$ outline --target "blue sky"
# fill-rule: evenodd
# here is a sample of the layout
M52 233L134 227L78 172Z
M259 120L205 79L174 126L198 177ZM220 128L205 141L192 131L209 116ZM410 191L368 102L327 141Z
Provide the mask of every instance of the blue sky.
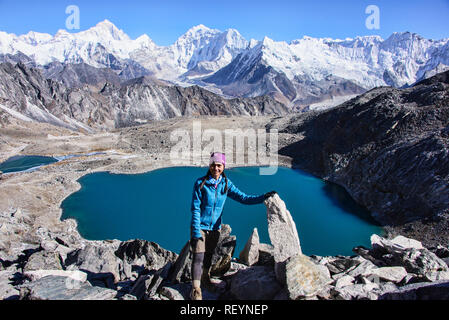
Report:
M229 28L237 29L247 40L252 38L261 40L265 35L277 41L288 41L301 38L305 35L315 37L345 38L366 35L379 35L386 38L394 32L411 31L432 39L440 39L449 37L449 0L411 0L407 1L387 0L336 0L332 1L272 0L225 0L221 1L213 0L172 1L168 0L130 0L126 1L102 0L16 1L0 0L0 30L19 35L26 33L30 30L54 34L60 29L66 29L65 23L68 16L65 11L68 5L77 5L80 11L80 30L67 30L75 33L87 29L107 18L134 39L145 33L159 45L169 45L175 42L177 38L193 26L201 24L224 31ZM379 9L379 29L368 29L364 24L369 15L364 12L368 5L376 5Z

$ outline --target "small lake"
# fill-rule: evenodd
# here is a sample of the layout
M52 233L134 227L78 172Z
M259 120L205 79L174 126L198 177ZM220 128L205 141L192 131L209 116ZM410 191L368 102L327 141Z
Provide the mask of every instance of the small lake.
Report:
M8 158L5 162L0 163L0 169L3 173L22 172L26 172L33 171L37 169L42 166L57 162L68 159L73 158L85 156L100 155L106 153L100 152L92 152L92 153L72 155L67 155L51 157L46 156L32 155L18 155Z
M62 202L62 219L73 218L78 221L78 230L83 237L90 240L118 239L123 241L131 239L142 239L156 242L166 249L179 253L190 236L191 200L194 181L206 173L207 168L189 167L175 167L155 170L147 173L133 175L102 172L85 175L78 180L82 187ZM370 246L370 237L373 233L381 234L381 228L374 223L367 210L357 204L342 187L329 183L298 170L280 167L275 175L259 175L259 167L242 167L226 169L227 175L239 189L248 194L258 195L275 189L285 203L296 224L303 252L308 255L353 255L352 248L359 245ZM234 256L238 256L255 227L257 227L261 242L270 243L267 227L266 208L264 204L252 205L244 205L228 198L224 207L222 222L231 226L233 235L237 235L237 244Z
M5 162L0 163L0 169L3 173L7 173L25 171L30 171L44 165L50 164L58 161L58 159L51 157L44 156L26 155L19 155L8 158Z

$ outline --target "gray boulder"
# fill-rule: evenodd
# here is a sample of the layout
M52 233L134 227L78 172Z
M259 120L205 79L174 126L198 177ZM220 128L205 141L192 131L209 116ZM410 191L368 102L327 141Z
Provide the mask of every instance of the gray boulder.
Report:
M358 276L370 274L373 270L377 268L377 266L375 265L370 261L360 257L359 258L360 263L352 267L347 270L346 271L347 274L353 277L358 277Z
M232 277L230 287L230 293L235 299L242 300L270 300L274 298L278 292L282 289L282 285L277 281L272 268L267 266L252 266L245 269L240 270Z
M326 286L333 282L333 281L328 270L324 265L316 264L308 257L302 254L298 254L298 255L288 258L283 267L282 273L284 276L281 283L283 283L287 290L289 299L293 300L310 298L316 295L326 288Z
M274 267L275 262L274 259L274 247L270 244L263 243L259 243L259 256L257 264L260 265L265 265Z
M339 256L337 257L327 257L323 258L320 262L320 264L324 264L327 267L331 274L338 274L344 272L346 272L353 269L362 262L366 260L365 258L359 257L352 258L348 257Z
M178 283L180 284L175 284L170 286L166 286L162 287L160 291L160 295L165 297L169 300L186 300L190 299L188 298L190 293L189 289L189 285L182 283Z
M111 300L116 298L117 291L101 287L92 286L87 282L83 282L71 279L70 277L54 276L50 275L25 284L20 287L20 299L23 300Z
M84 272L77 270L69 271L71 270L34 270L32 271L26 271L24 272L24 276L32 281L35 281L41 278L52 275L53 276L58 276L67 277L77 281L85 282L87 279L87 274Z
M403 266L407 272L422 276L429 281L449 280L449 269L447 264L434 253L423 247L421 243L418 241L400 236L397 237L392 240L385 239L374 234L371 238L373 255L380 257L390 266Z
M139 300L142 299L149 299L153 297L157 292L160 286L165 279L167 279L171 266L172 268L172 263L168 262L164 267L156 271L153 271L148 274L142 275L137 280L129 293L134 296Z
M398 236L390 240L379 236L375 234L373 234L370 239L373 250L380 249L385 250L389 252L399 253L405 250L410 249L423 249L422 243L416 240L408 238L402 236Z
M139 277L130 291L129 294L135 296L137 300L141 300L146 294L146 293L149 289L155 277L154 274L144 274Z
M240 252L239 256L239 260L243 263L250 266L255 264L258 262L259 256L259 245L260 245L258 232L256 227L255 229L254 227L253 232L245 245L244 249Z
M449 300L449 283L446 279L441 281L436 281L432 283L417 283L404 286L396 290L385 293L379 297L379 300Z
M395 283L399 283L406 277L408 273L404 267L382 267L380 268L375 268L370 270L363 274L363 276L368 278L369 279L373 279L377 281L386 281Z
M28 271L37 270L62 270L63 268L61 264L60 255L56 252L52 252L43 250L33 253L28 259L28 260L24 266L23 269L24 272Z
M66 261L66 265L68 269L73 270L77 269L86 272L88 275L88 280L95 282L98 284L102 282L109 288L114 288L114 284L120 280L120 275L123 268L123 261L116 256L115 253L119 245L119 241L114 241L112 242L90 242L82 249L78 249L68 254Z
M186 242L186 243L179 254L175 262L171 272L169 276L169 281L172 283L178 283L184 281L191 281L191 267L192 261L190 247L190 240Z
M144 240L131 240L120 243L119 248L115 251L115 255L123 261L127 265L131 267L143 270L145 269L152 270L158 270L165 266L169 262L174 262L177 258L177 254L163 248L156 243Z
M343 275L343 276L338 278L335 282L334 284L335 288L342 288L346 286L353 285L355 280L355 278L349 275Z
M247 269L249 266L245 264L240 263L233 261L232 260L230 269L228 270L224 276L228 278L234 275L241 270Z
M71 248L65 245L61 244L55 240L43 240L40 245L46 251L54 252L57 253L62 264L64 263L66 258L68 254L74 250L74 248Z
M0 272L0 300L14 299L18 299L19 297L19 290L16 289L13 284L15 271L4 270Z
M369 283L367 284L354 284L346 286L340 287L335 287L331 290L331 294L334 300L377 300L379 295L375 293L380 289L379 285L374 283Z

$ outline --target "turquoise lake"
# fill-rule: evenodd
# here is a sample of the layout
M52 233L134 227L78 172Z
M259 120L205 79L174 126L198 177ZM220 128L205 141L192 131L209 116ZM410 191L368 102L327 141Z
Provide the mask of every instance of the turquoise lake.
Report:
M1 163L0 164L0 170L4 173L17 172L29 170L44 165L56 162L59 160L52 157L40 156L24 156L20 155L18 156L14 156Z
M90 240L118 239L123 241L131 239L142 239L156 242L166 249L179 253L190 236L191 200L194 181L206 173L207 168L189 167L175 167L155 170L147 173L133 175L102 172L85 175L77 181L83 186L79 191L71 195L62 202L62 219L73 218L78 221L78 230L83 237ZM280 167L275 175L259 175L258 166L226 169L227 175L240 190L248 194L258 195L272 190L276 190L292 215L297 227L303 253L310 255L353 255L352 248L359 245L370 246L370 237L373 233L381 234L382 230L370 217L369 212L354 201L342 187L324 181L299 170ZM255 227L257 227L261 242L270 243L267 227L266 208L264 204L252 205L244 205L228 198L224 207L222 222L231 226L233 235L237 235L237 243L234 257L238 256Z

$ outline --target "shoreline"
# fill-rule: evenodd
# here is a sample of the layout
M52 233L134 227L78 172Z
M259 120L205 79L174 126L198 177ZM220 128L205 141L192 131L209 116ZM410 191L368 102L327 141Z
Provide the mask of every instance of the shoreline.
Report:
M161 160L156 161L148 160L145 156L133 155L130 157L127 155L123 157L121 155L106 153L82 157L72 157L50 164L41 167L34 172L24 172L14 173L18 176L21 174L30 174L35 173L36 175L49 174L49 178L57 176L58 179L68 179L72 180L71 187L65 189L63 193L54 193L53 196L57 198L57 201L47 209L55 214L48 214L45 219L40 219L40 223L33 226L34 230L42 227L47 228L51 231L51 226L46 223L47 220L57 221L61 231L65 229L74 229L77 234L77 238L87 241L113 241L119 239L104 239L90 240L83 237L80 232L78 221L74 218L62 219L63 213L61 206L64 200L73 194L79 191L82 187L78 180L87 175L92 173L105 172L112 174L143 174L160 169L179 167L202 167L207 168L205 164L193 165L187 161L183 164L173 165L164 160L164 155ZM119 158L114 160L111 164L106 167L102 167L90 168L79 172L76 168L92 161L101 161L109 158L114 155ZM301 169L292 167L292 159L286 157L279 157L278 167L299 170L305 174L312 176L326 183L333 183L324 179L315 176ZM138 168L126 169L121 166L130 159L137 161L145 161L146 164ZM246 167L264 167L263 163L259 165L240 163L229 165L228 169ZM379 235L383 236L387 234L386 230L383 226L379 226L380 230ZM21 207L22 211L28 212L29 208ZM71 167L72 170L65 171L65 166Z

